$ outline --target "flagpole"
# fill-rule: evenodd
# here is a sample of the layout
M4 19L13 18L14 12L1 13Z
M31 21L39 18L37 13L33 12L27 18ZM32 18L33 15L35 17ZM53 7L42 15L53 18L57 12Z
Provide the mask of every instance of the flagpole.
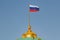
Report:
M31 29L30 22L30 10L29 8L28 19L28 29Z
M28 25L30 25L30 11L28 14Z

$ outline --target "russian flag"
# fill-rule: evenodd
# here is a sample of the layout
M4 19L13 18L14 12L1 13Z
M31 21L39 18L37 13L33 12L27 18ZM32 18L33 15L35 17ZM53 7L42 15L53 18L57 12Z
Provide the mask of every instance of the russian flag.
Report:
M29 11L32 12L38 12L39 11L39 7L35 5L29 5L29 9L30 7Z

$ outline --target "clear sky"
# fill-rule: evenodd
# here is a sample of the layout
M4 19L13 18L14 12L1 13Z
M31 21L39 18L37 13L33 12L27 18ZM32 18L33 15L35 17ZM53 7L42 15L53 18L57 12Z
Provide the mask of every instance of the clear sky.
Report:
M27 14L29 13L29 9L28 5L31 4L36 5L40 7L40 11L36 13L32 13L30 14L31 18L31 23L32 29L38 36L39 37L43 38L45 40L60 40L60 0L0 0L0 40L16 40L16 38L20 38L23 33L27 31L28 22L28 18Z

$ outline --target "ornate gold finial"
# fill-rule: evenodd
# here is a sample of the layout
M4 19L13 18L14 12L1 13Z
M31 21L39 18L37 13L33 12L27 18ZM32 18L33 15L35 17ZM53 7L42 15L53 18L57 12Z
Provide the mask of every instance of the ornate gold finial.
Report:
M31 38L36 38L37 36L33 31L32 33L31 27L32 26L28 25L28 31L22 35L22 38L33 37Z
M28 32L29 32L33 31L31 29L31 27L32 26L28 25Z

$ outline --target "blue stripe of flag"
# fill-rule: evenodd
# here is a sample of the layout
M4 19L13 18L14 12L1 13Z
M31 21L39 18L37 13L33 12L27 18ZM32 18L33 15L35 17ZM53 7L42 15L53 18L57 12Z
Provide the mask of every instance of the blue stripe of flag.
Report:
M31 10L35 10L39 11L39 8L34 7L30 7Z

